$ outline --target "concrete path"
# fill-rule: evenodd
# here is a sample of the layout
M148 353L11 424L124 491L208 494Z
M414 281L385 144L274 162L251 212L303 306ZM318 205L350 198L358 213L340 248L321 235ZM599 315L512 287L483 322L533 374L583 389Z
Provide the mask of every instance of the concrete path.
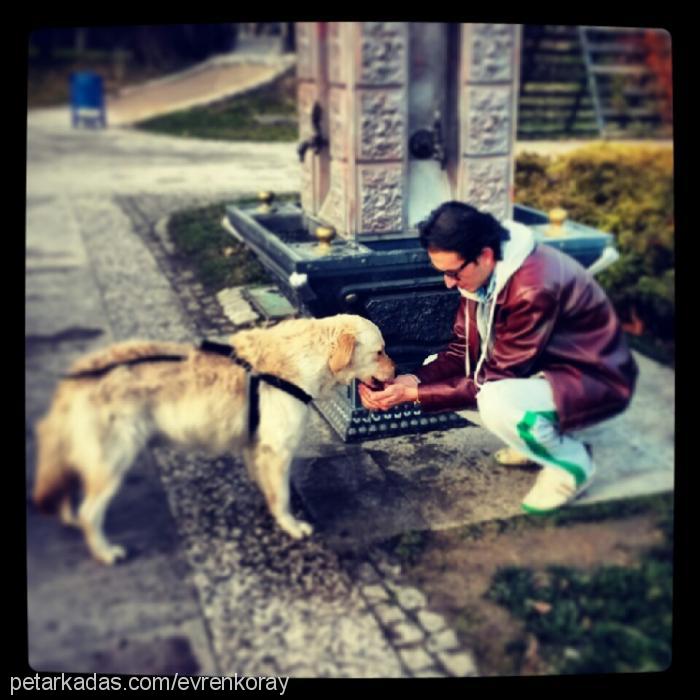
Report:
M123 126L164 114L229 98L273 81L295 65L295 56L288 54L272 55L235 52L214 57L185 71L129 88L122 89L119 95L108 99L106 105L109 125Z
M30 663L37 670L85 672L235 674L346 677L405 677L479 674L472 655L427 606L423 593L404 584L399 566L374 545L385 537L415 529L438 529L519 513L519 502L534 478L531 471L498 467L490 456L500 443L480 427L347 446L340 442L315 411L304 446L294 464L295 508L315 523L316 534L304 542L293 542L276 529L257 490L248 483L239 460L178 453L160 444L142 454L107 515L106 532L132 552L127 562L108 570L89 559L77 533L27 510ZM27 351L26 370L27 490L32 484L35 452L32 424L45 411L58 376L77 355L114 340L137 336L182 341L226 335L237 323L169 258L163 224L174 211L265 190L292 191L300 186L295 144L247 144L178 139L113 128L103 131L73 131L66 108L29 114L27 174ZM602 476L586 500L615 498L673 489L674 373L640 356L641 377L632 407L621 416L588 432Z

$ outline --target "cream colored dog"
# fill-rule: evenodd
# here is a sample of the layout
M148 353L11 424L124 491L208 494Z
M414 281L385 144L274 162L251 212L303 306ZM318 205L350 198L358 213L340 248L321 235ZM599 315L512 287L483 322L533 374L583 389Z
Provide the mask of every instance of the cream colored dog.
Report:
M62 522L81 528L93 556L109 565L125 555L123 547L109 543L103 532L103 521L108 506L137 455L153 435L162 434L178 445L206 449L212 455L234 450L242 455L251 478L258 484L278 525L295 539L312 533L312 525L294 518L289 509L289 466L303 434L308 405L280 389L261 382L259 392L260 423L252 441L248 440L248 408L245 369L228 358L186 345L145 341L121 342L77 360L70 374L103 371L101 375L61 380L48 413L37 425L38 459L33 500L43 512L58 512ZM272 328L240 331L228 339L239 357L247 361L257 373L269 373L295 384L316 399L339 384L349 384L353 378L368 383L389 381L394 375L394 364L385 353L383 337L374 323L353 314L325 318L288 320ZM75 484L82 484L83 500L75 514L70 495ZM163 355L182 356L180 360L164 361Z

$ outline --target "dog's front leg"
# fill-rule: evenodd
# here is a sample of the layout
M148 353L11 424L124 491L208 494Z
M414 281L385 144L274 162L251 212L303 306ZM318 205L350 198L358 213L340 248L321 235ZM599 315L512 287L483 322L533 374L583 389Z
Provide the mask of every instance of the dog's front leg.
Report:
M257 481L265 497L269 509L279 526L293 538L299 539L312 533L314 528L307 522L296 519L291 513L290 506L289 471L293 455L288 453L282 453L266 445L259 445L255 451L255 464Z

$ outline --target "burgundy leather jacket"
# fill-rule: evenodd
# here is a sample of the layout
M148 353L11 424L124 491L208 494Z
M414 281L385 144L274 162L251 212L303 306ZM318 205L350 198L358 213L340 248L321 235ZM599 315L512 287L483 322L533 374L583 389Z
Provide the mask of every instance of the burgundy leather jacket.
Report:
M615 415L626 408L632 396L638 371L611 303L599 285L576 260L550 246L538 244L512 275L497 297L491 333L493 344L481 366L478 379L480 384L505 378L526 378L542 372L552 387L562 432L592 424ZM462 298L455 320L453 342L432 362L414 372L419 379L418 398L425 411L456 410L475 407L478 388L472 376L466 376L465 357L465 304L469 305L470 370L473 375L480 353L480 342L476 320L476 302Z

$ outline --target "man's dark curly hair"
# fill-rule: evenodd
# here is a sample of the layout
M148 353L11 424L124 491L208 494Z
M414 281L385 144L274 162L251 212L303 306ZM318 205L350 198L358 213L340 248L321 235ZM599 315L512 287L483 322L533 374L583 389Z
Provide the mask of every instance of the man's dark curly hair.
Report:
M496 260L502 260L501 244L510 238L509 232L489 213L481 212L474 207L465 203L454 201L449 201L439 206L424 220L417 225L419 231L421 245L425 248L458 253L466 261L475 261L484 247L492 248Z

